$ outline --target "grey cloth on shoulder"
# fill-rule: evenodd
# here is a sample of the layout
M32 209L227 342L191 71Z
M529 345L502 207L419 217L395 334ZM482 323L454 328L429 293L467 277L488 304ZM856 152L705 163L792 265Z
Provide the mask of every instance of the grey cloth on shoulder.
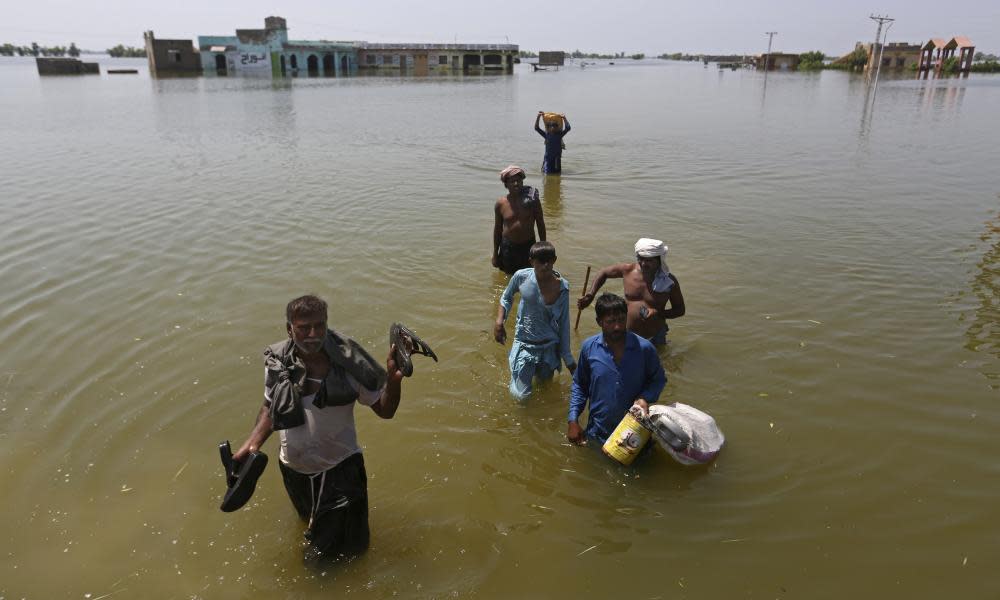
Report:
M529 204L533 202L539 202L539 193L538 189L531 186L523 186L523 200L525 204Z
M355 341L328 329L322 350L330 360L330 369L313 401L313 405L321 409L328 406L341 406L357 400L358 393L350 384L345 375L349 374L361 385L370 390L378 390L385 386L387 378L386 370L362 347ZM290 429L306 423L300 394L306 380L306 367L296 354L294 342L290 339L269 346L264 351L266 375L265 386L270 403L268 408L274 430Z

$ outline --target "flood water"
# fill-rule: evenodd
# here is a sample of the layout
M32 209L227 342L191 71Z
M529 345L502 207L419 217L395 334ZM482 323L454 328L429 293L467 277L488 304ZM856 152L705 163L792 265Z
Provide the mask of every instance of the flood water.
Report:
M997 597L1000 394L1000 180L997 176L1000 76L926 81L884 79L873 99L862 77L837 72L763 75L659 60L534 73L521 64L512 76L149 79L143 60L103 62L139 67L141 74L39 78L30 60L1 59L0 84L0 598L613 598ZM523 405L509 398L506 353L489 335L504 277L490 266L493 202L503 191L497 173L510 162L523 165L542 194L545 218L574 298L587 269L628 260L637 237L663 238L688 306L660 354L670 379L660 401L684 401L715 416L728 444L709 467L681 467L658 448L645 462L622 469L591 448L568 447L564 435L570 380L565 372ZM331 324L383 357L390 323L404 321L435 349L441 363L417 357L396 418L385 422L363 407L355 410L369 476L371 549L352 563L317 568L302 561L302 529L279 479L276 436L263 447L273 458L247 508L227 515L217 509L224 486L216 445L245 440L262 399L262 348L284 337L284 303L312 291L331 301ZM561 178L540 176L543 142L531 127L537 110L565 112L571 123ZM573 345L599 330L588 308Z

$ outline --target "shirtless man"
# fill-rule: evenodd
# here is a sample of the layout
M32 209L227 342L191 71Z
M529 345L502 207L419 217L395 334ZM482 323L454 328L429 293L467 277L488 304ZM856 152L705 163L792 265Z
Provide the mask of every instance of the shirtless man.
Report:
M536 242L535 227L537 226L539 242L547 240L543 214L537 189L524 185L525 171L518 166L512 165L501 171L500 178L509 193L497 200L495 207L495 223L493 241L492 265L510 275L520 269L529 267L529 253L532 245Z
M583 309L592 302L596 293L608 278L622 278L627 306L627 329L657 345L665 345L668 328L665 320L681 317L685 314L685 304L678 280L670 271L665 260L668 248L659 240L641 238L635 245L637 262L612 265L599 271L591 288L578 301L578 308ZM668 301L671 308L665 308Z

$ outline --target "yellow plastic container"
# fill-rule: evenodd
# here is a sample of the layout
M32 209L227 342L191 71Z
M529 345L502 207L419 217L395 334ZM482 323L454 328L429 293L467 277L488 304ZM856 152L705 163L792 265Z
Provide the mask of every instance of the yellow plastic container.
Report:
M602 447L604 453L624 465L630 465L650 438L651 432L630 414L626 413L622 420Z
M542 117L544 122L547 126L551 123L556 123L562 130L564 127L563 119L561 115L557 113L545 112Z

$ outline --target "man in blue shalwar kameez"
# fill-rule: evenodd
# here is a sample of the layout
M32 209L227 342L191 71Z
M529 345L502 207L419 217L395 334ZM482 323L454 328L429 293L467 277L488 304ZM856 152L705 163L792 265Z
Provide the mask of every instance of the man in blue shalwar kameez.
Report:
M494 328L494 337L498 343L504 344L507 336L503 325L513 305L513 297L516 292L521 295L512 347L509 356L511 375L510 392L521 401L531 395L533 379L548 380L565 364L571 373L575 371L576 365L570 344L569 315L569 284L553 267L556 258L555 249L551 243L542 241L535 244L530 248L529 259L532 267L515 271L502 295Z

